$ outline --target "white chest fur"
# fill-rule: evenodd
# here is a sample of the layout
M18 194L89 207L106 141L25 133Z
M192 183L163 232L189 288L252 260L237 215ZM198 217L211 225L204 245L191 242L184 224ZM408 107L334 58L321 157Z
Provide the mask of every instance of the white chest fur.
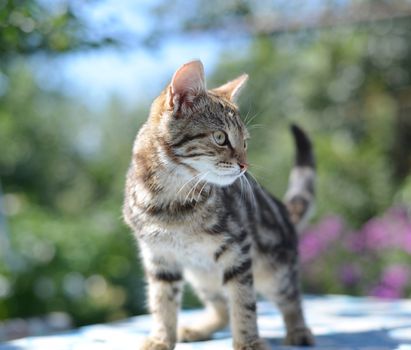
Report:
M140 240L140 245L142 249L142 253L147 257L161 257L168 261L173 261L184 269L186 268L215 269L216 265L214 255L220 244L218 238L215 238L208 234L201 232L200 228L186 227L182 227L178 230L166 230L152 227Z

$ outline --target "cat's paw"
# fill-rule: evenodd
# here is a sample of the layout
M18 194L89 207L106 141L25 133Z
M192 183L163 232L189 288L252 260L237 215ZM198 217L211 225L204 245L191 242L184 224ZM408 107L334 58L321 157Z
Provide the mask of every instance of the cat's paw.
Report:
M270 349L267 343L261 339L258 339L257 341L247 344L238 344L234 343L234 350L268 350Z
M315 341L313 336L309 328L298 328L288 333L285 339L284 343L285 345L304 346L311 346L315 345Z
M200 330L195 329L188 327L180 327L178 330L178 341L181 342L191 342L202 341L210 339L211 335L209 333L203 332Z
M139 350L173 350L175 345L173 344L169 344L159 340L158 339L149 337L145 339L143 343L138 349Z

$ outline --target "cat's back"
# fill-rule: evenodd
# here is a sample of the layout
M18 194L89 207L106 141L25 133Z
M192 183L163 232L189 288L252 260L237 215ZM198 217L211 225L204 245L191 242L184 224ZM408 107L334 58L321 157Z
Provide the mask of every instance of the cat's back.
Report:
M223 189L222 194L223 196L224 210L228 210L230 219L235 222L239 229L246 230L252 240L257 251L264 254L270 254L279 249L286 249L295 250L297 246L297 234L294 225L291 223L287 209L283 203L248 175L246 174L244 179L239 179L231 186Z

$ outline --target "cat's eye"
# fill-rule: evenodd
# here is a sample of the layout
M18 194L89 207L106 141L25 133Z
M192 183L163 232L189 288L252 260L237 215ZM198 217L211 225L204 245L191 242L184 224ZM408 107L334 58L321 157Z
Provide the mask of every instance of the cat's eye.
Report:
M244 149L247 149L247 142L248 141L244 140Z
M222 146L228 144L228 138L226 133L222 131L215 131L213 134L214 141L219 145Z

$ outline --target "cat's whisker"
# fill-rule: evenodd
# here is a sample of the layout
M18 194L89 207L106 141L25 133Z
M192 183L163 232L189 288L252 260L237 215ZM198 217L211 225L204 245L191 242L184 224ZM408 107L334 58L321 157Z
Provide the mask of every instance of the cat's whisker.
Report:
M246 126L248 129L248 125L260 114L258 113L255 114L247 121Z
M249 108L246 115L244 119L244 122L247 126L247 120L250 114L251 109L251 105L250 103Z
M199 194L197 198L197 200L198 202L201 197L202 193L202 192L207 184L207 181L204 181L204 183L200 190Z
M185 203L189 197L189 196L193 194L198 184L206 177L209 172L204 173L200 174L202 175L195 184L190 190L187 194L184 200ZM191 200L193 199L192 197Z
M242 201L243 198L243 189L242 174L239 178L240 184L240 197Z
M265 168L257 164L253 163L248 163L250 167L262 169L263 169ZM249 170L248 171L249 173Z
M195 199L193 198L195 193L195 191L198 185L201 184L201 181L204 181L204 182L202 189L204 188L204 187L207 183L207 182L203 180L205 180L206 177L209 173L209 171L203 174L205 175L199 179L199 180L194 187L194 191L192 192L192 196L191 200ZM201 191L199 192L200 196L201 196ZM197 201L199 200L199 196L196 198L198 198Z
M250 174L260 187L262 187L261 186L258 181L257 178L264 179L262 180L270 181L270 179L265 176L264 176L260 174L257 176L253 174L250 170L249 168L246 172ZM265 167L250 164L251 167L260 169L265 171L266 170Z
M261 187L258 181L251 171L248 171L248 173L253 179L259 187Z
M251 203L251 206L255 209L256 207L254 194L252 189L250 183L245 175L240 176L243 178L244 178L246 186L247 191L245 193L247 194L248 198L248 199Z
M200 180L201 182L201 176L198 181L192 186L186 195L183 201L184 204L188 199L192 192L196 187L199 182Z
M246 200L246 196L244 188L244 178L243 180L244 173L241 177L240 175L241 192L241 197L242 201L245 201Z
M262 187L257 179L257 178L249 169L248 172L250 175L254 180L258 186L259 188L263 188ZM260 177L266 180L268 178L261 176ZM264 169L263 167L262 169Z
M206 181L205 181L198 194L197 197L196 201L198 202L201 198L202 193L207 183Z
M252 198L250 195L250 190L249 185L246 181L246 177L244 174L242 177L245 185L245 189L244 194L245 195L244 200L248 199L251 203L254 208ZM247 198L246 197L247 195Z
M257 129L264 128L264 125L260 124L254 124L246 127L249 129Z
M191 178L181 186L177 193L177 196L182 190L182 189L192 181L201 175L203 174L201 173L200 173L196 175Z
M244 178L248 186L249 192L251 195L250 199L252 204L253 208L256 208L257 207L256 200L253 190L253 189L249 181L245 175Z
M249 115L249 113L247 113L247 118L245 122L246 127L248 124L249 126L250 120L252 118L254 118L256 114L253 115L250 119L248 119Z

